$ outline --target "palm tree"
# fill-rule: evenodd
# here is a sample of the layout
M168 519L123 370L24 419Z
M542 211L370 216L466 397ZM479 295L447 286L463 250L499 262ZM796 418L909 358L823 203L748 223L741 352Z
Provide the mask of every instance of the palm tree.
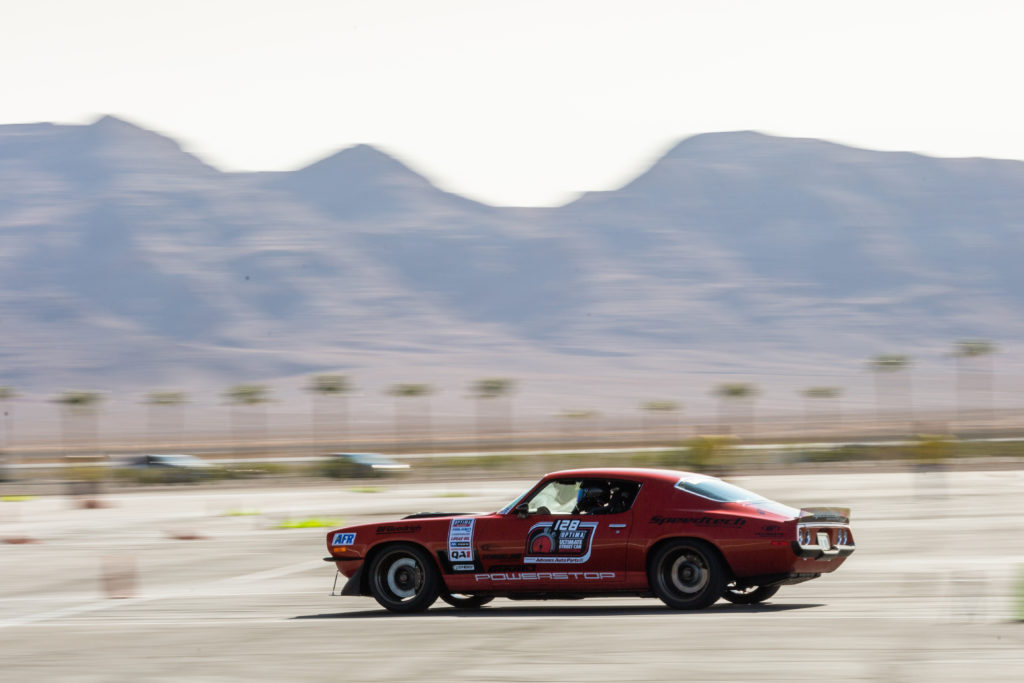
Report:
M236 450L241 441L240 429L241 411L245 408L260 408L254 417L259 424L255 427L250 426L253 431L257 431L255 441L262 442L265 434L266 416L262 406L270 401L268 387L261 384L249 384L245 383L232 386L224 392L224 396L232 406L232 427Z
M61 406L61 423L65 459L69 456L69 440L70 432L75 431L74 437L81 442L78 446L90 449L95 448L97 439L97 423L96 407L103 397L99 392L87 390L66 390L52 400Z
M817 386L806 388L801 392L805 399L805 421L810 428L811 416L808 399L822 402L827 401L835 402L839 398L842 393L842 388L831 386ZM841 415L838 403L834 403L834 410L832 417L837 427L841 426Z
M913 422L912 395L911 383L909 372L911 360L908 356L899 354L879 354L869 360L869 369L875 373L876 413L876 418L879 424L883 423L886 409L883 405L883 394L888 393L892 398L892 405L887 409L895 413L904 410L908 423ZM888 377L890 386L886 387L883 382L883 377Z
M482 442L484 430L483 406L488 402L495 403L497 399L510 396L515 387L515 381L509 378L493 377L479 379L472 383L470 389L476 400L476 433L478 450L482 448ZM510 401L505 401L505 412L503 430L506 435L511 436L511 408Z
M184 435L184 407L188 402L187 394L181 391L173 391L162 390L148 392L143 401L148 407L149 436L151 441L155 441L158 433L166 438L171 432L175 432L179 439ZM159 417L165 417L166 422L157 429L157 423Z
M754 400L757 394L757 388L753 384L740 382L719 384L713 392L720 398L719 419L719 430L725 433L731 433L741 414L748 430L753 431L754 413ZM726 425L725 412L732 414ZM729 408L735 406L734 410Z
M653 419L655 415L667 415L678 412L682 406L676 401L661 399L663 400L651 400L643 402L641 406L644 411L643 422L643 432L645 441L651 441L652 439L649 417Z
M957 421L962 423L967 419L966 394L972 390L977 393L983 393L984 406L982 412L984 417L990 418L992 414L992 370L991 357L997 350L997 346L992 341L976 339L974 340L960 340L955 342L952 354L956 361L957 377L956 385L957 399ZM975 380L972 387L968 387L971 379Z
M348 409L346 397L354 388L348 377L340 374L320 374L314 376L306 389L313 394L313 414L312 418L313 444L314 451L318 448L324 420L324 402L329 399L337 401L339 406L338 421L343 440L348 438Z
M433 393L433 388L430 384L414 383L402 383L393 385L388 389L387 393L396 398L395 409L395 439L397 448L401 448L402 444L410 438L408 416L403 414L402 405L404 399L420 397L427 397ZM430 435L430 423L429 402L425 402L421 435L429 449Z

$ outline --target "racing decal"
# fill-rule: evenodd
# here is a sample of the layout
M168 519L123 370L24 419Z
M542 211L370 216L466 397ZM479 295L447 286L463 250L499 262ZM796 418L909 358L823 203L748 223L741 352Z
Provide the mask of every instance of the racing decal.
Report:
M335 533L332 539L331 546L346 546L354 544L356 537L356 533Z
M483 554L481 558L488 560L513 560L518 559L523 555L520 553L492 553L488 554Z
M659 515L651 516L650 523L659 525L670 524L689 524L698 526L713 527L734 527L738 528L742 527L746 524L746 520L741 518L719 518L706 516L700 517L663 517Z
M436 550L438 560L444 574L479 572L487 571L479 559L479 554L477 553L477 558L471 561L452 561L449 556L449 550L446 548Z
M380 535L385 534L416 533L422 529L421 525L415 525L401 524L399 525L381 525L376 528L376 534Z
M782 527L776 524L766 524L762 526L760 531L755 531L753 535L763 538L781 538L785 537L785 533Z
M474 562L474 555L472 543L475 519L471 518L461 518L451 520L448 538L448 554L451 562Z
M474 574L475 581L540 581L585 580L615 580L616 572L510 572L508 573L492 573Z
M534 525L530 528L523 562L529 564L578 564L586 562L590 558L592 540L598 526L598 522L583 522L577 519L563 519L550 522L542 522Z

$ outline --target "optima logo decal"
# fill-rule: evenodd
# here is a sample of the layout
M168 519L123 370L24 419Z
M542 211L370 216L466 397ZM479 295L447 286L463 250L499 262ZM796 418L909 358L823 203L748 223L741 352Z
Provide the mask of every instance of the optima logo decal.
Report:
M527 564L578 564L586 562L590 558L592 541L598 522L582 522L577 519L565 519L552 522L543 522L533 525L529 531L523 562Z

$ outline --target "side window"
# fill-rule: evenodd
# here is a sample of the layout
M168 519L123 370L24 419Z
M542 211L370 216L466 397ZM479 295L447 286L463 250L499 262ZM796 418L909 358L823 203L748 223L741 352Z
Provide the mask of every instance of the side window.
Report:
M626 480L594 479L596 480L582 480L578 494L576 514L600 515L605 514L621 514L630 510L635 500L640 487L639 483Z
M626 480L584 479L582 480L555 480L548 483L533 495L527 503L529 514L581 515L620 514L629 511L634 503L640 488L640 483Z
M611 482L612 485L610 497L609 508L609 513L623 513L629 511L632 507L636 499L640 489L640 485L638 482L623 480L616 480Z

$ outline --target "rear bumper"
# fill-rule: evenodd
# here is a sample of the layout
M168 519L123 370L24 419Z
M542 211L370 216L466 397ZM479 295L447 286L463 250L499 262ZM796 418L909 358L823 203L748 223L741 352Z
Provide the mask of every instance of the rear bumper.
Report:
M800 558L816 560L822 559L827 560L835 558L844 558L852 554L856 547L853 545L836 545L829 548L825 548L819 545L810 545L806 546L802 545L797 541L793 541L791 545L795 555Z

